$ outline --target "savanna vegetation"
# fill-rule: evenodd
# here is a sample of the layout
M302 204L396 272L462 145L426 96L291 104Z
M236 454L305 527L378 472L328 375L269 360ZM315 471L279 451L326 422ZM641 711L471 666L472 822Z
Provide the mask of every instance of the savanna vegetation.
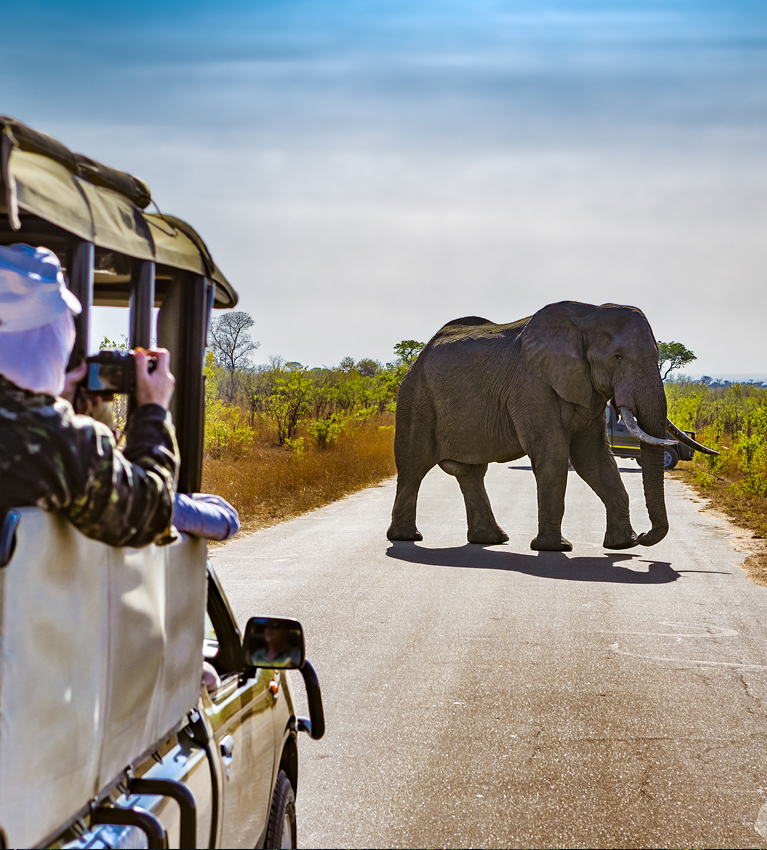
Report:
M244 530L253 530L318 507L394 474L393 442L396 395L399 383L424 344L410 339L394 346L394 360L389 363L347 357L334 367L309 368L299 363L272 357L267 364L255 366L249 361L257 346L248 336L252 320L246 313L230 313L213 323L209 339L210 347L206 369L206 418L203 490L222 495L239 510Z
M767 387L751 383L718 383L705 377L699 382L681 380L666 382L669 416L681 429L696 431L696 440L720 451L719 457L696 453L692 462L680 466L673 474L696 487L700 493L711 500L712 506L728 514L740 525L752 530L755 538L767 539ZM747 564L755 580L767 585L767 554L763 553L749 557Z

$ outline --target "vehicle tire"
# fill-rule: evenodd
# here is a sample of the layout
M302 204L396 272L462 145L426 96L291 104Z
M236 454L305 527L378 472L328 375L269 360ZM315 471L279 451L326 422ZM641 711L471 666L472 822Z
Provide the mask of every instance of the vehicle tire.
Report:
M297 848L297 830L295 808L295 798L292 786L285 772L280 770L276 782L271 804L265 847L269 850L279 850L279 848Z
M670 470L675 468L679 460L679 456L677 450L673 447L668 447L665 449L664 460L664 470Z
M641 457L638 457L634 458L637 465L641 467L642 465Z

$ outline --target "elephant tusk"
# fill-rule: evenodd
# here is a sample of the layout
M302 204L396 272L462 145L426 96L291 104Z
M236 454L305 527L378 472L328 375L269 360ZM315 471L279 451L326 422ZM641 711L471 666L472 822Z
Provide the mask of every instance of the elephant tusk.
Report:
M666 447L673 447L677 441L661 439L653 437L645 433L639 426L632 411L626 407L620 407L621 416L631 434L640 441L647 444Z
M690 448L703 453L715 456L719 456L719 452L709 448L697 442L688 435L679 429L671 420L667 418L667 430L677 438L679 442L683 443Z

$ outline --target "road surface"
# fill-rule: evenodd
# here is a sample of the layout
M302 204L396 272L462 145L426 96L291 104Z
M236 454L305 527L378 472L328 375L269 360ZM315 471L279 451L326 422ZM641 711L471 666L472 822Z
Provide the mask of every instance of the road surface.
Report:
M466 544L464 507L456 481L437 469L426 477L418 503L423 543L390 543L385 539L394 493L392 481L215 550L212 558L241 624L252 614L296 616L304 623L309 654L323 684L328 732L319 743L302 736L298 810L300 847L686 846L767 847L767 590L748 582L723 525L701 508L680 482L666 480L671 532L660 545L617 553L603 550L604 510L592 491L571 471L563 532L575 544L572 553L534 553L528 545L536 530L535 482L526 459L489 468L487 486L497 519L511 537L506 545L486 547ZM641 492L641 473L633 461L618 461L631 499L635 531L649 529ZM296 694L303 700L301 676L293 673Z

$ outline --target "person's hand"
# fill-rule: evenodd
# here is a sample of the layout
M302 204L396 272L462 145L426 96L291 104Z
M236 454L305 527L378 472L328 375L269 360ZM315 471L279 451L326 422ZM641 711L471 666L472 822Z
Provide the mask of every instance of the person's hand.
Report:
M169 370L170 352L166 349L152 349L148 351L141 349L136 349L135 354L136 378L136 397L138 405L153 403L159 405L167 410L174 391L175 379ZM153 372L149 372L149 356L155 357L157 361L156 366Z
M74 369L66 373L64 389L60 396L74 406L75 402L75 397L78 387L85 377L87 372L87 365L84 360L81 364Z

